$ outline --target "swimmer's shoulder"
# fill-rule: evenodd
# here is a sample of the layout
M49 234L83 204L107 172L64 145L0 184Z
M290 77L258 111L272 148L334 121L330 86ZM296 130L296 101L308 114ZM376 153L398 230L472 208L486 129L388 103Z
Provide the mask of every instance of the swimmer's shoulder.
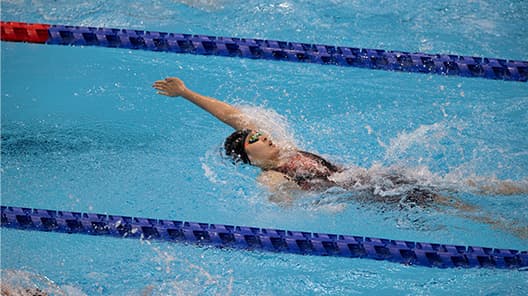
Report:
M269 197L269 201L278 204L285 206L290 205L295 199L295 193L301 189L299 185L293 181L292 181L290 177L280 172L271 170L266 170L261 173L257 179L260 184L266 186L268 189L270 194Z
M291 182L290 178L286 175L280 172L273 170L265 170L261 172L262 173L258 176L257 181L262 184L270 186L271 185L278 185L285 182Z

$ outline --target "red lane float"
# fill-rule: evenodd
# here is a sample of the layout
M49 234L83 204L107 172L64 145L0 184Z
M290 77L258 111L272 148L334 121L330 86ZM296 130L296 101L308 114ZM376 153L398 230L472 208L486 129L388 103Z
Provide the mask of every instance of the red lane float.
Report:
M46 43L49 38L49 29L51 26L47 24L35 24L16 22L5 22L1 21L1 40L4 41L22 42L39 43Z

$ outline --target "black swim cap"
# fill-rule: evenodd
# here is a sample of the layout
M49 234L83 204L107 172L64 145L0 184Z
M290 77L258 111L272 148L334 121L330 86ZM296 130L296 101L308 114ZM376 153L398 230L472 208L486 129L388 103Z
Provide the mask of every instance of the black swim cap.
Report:
M252 131L248 129L244 129L242 130L238 130L236 131L226 138L224 145L226 155L230 156L234 161L236 163L240 161L246 164L250 164L250 161L244 147L245 140Z

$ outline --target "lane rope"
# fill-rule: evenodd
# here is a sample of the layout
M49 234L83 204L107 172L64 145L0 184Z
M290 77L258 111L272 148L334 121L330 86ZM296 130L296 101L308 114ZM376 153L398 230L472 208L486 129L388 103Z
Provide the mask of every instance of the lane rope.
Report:
M353 258L364 258L402 263L402 264L444 268L471 268L475 267L509 269L524 268L528 266L528 251L470 246L465 246L396 240L348 235L320 233L228 225L134 217L93 213L87 213L6 206L1 206L1 227L37 231L82 234L174 242L246 250L252 250L320 256L329 256Z
M6 41L82 46L96 46L168 52L245 58L320 64L419 73L446 75L526 82L528 78L528 61L519 61L494 58L439 54L414 53L376 49L365 49L349 47L246 38L222 37L123 29L41 24L1 21L1 40Z

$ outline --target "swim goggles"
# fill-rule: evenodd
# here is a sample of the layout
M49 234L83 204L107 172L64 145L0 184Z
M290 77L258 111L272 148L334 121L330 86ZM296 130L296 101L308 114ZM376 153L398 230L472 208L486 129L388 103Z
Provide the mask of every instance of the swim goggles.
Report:
M248 144L251 144L256 143L263 134L262 132L257 132L255 133L249 137Z

